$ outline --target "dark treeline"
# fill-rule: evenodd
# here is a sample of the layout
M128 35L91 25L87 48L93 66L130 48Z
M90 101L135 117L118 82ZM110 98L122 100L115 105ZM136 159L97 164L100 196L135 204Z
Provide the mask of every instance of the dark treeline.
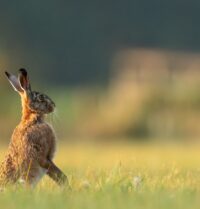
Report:
M0 63L1 69L8 68L12 70L21 67L26 67L31 69L31 74L36 77L41 81L44 76L46 81L55 85L72 85L91 84L95 83L103 84L107 82L109 78L109 74L110 64L113 54L122 47L148 47L163 48L172 50L197 51L200 49L200 28L199 24L200 14L200 1L194 0L187 1L185 0L125 0L121 1L115 0L87 0L83 1L61 0L46 0L42 1L38 0L22 0L13 2L5 1L1 1L0 8L0 56L6 57L6 62ZM37 75L41 75L40 79Z

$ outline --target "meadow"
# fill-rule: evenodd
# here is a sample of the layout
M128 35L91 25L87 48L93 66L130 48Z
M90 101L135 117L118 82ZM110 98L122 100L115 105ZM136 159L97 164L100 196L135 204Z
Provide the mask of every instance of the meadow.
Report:
M200 84L199 61L199 56L195 56L187 60L184 55L181 59L187 61L188 67L183 71L179 70L182 66L178 55L178 61L174 63L174 55L164 55L160 57L160 53L142 51L139 57L140 68L132 66L132 54L129 59L128 65L122 68L131 70L119 70L114 73L108 86L101 87L97 86L57 87L50 88L36 83L34 89L47 93L56 103L56 112L48 116L47 120L53 125L59 142L55 162L68 175L71 191L64 187L60 188L46 176L34 189L24 188L18 185L0 192L0 208L9 209L28 208L52 208L105 209L130 208L141 209L145 208L152 209L191 209L199 209L200 201L200 145L199 141L200 135L200 97L199 92ZM0 115L0 161L3 157L11 134L21 118L21 106L19 96L10 87L4 78L5 84L0 90L3 99L1 104ZM157 65L155 60L158 56L160 60ZM166 56L169 61L164 60Z
M57 208L83 208L92 209L101 208L108 209L125 208L127 209L132 208L139 209L145 208L154 209L159 208L174 209L199 208L200 202L200 162L199 145L182 145L178 144L172 145L154 144L142 144L122 143L112 143L98 144L94 143L70 144L63 143L59 144L55 160L58 166L63 169L68 176L71 188L70 191L65 188L60 188L56 185L46 176L33 190L18 187L8 188L0 194L0 208L9 209L28 208L46 208L50 209ZM2 159L6 147L2 147L0 159Z

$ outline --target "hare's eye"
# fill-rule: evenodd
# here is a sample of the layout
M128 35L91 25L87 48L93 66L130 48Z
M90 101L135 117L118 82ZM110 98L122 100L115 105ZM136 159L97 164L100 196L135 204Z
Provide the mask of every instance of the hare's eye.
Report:
M38 95L38 99L39 101L43 101L44 100L44 96L42 95Z

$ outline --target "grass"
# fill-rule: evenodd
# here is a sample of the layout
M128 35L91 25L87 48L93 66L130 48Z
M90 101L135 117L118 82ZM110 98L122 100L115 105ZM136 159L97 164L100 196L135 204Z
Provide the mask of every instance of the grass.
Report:
M145 208L154 209L168 208L172 209L199 208L200 202L200 146L166 145L142 145L124 144L88 145L84 144L80 145L60 144L55 160L56 164L65 171L68 175L72 191L68 191L64 188L59 188L46 176L33 191L22 188L9 188L0 194L0 206L5 209L32 208L36 209L45 208L51 209L58 208L79 208L96 209L105 208L103 209L130 208L141 209ZM4 153L2 148L1 156Z

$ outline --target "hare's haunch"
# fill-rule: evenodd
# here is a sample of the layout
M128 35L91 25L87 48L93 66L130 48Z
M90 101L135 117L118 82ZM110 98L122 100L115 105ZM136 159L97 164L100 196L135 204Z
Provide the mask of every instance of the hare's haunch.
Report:
M57 183L61 185L68 182L67 178L63 172L53 163L53 159L56 147L56 139L53 128L43 120L45 115L54 111L55 104L47 95L31 90L31 87L27 72L25 69L19 69L19 76L17 77L6 72L6 76L13 87L19 94L21 96L22 106L22 116L21 120L19 124L15 129L12 135L11 141L5 158L0 167L0 185L5 185L11 183L15 183L19 181L24 183L27 185L35 185L41 178L45 173Z

